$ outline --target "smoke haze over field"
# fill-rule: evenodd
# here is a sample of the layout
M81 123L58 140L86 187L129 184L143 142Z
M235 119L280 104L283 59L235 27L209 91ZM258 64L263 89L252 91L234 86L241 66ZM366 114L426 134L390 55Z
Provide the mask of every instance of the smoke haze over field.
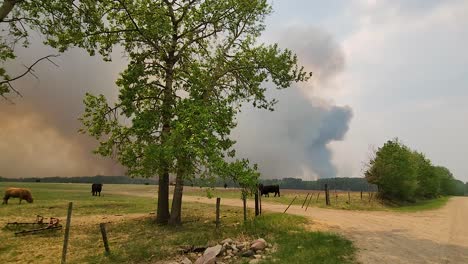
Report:
M81 125L77 119L83 111L83 99L86 91L105 94L115 99L112 88L118 73L123 68L123 63L104 63L98 57L91 58L85 53L78 51L71 51L54 60L59 66L58 68L47 62L43 62L35 68L35 74L39 79L29 75L14 83L14 87L22 93L23 98L13 97L14 106L4 101L0 102L0 153L2 153L0 160L0 176L11 177L77 176L102 174L123 175L124 169L111 160L99 157L90 153L97 142L93 139L77 132ZM9 67L19 73L24 71L23 64L28 65L40 56L55 53L38 44L34 44L29 50L20 50L18 63Z
M117 94L114 83L119 73L125 66L125 61L118 59L111 63L104 63L97 57L90 57L82 51L72 50L54 61L59 64L59 68L47 63L42 63L35 72L39 80L30 76L15 83L15 87L22 92L24 98L14 98L15 106L2 102L0 106L1 141L0 152L5 153L0 160L1 176L14 177L74 176L99 174L110 175L122 175L126 170L110 159L100 157L90 153L97 142L92 138L76 133L81 126L77 119L83 111L82 99L87 91L97 94L102 93L115 100ZM331 153L327 146L330 141L342 139L348 128L348 124L352 114L350 107L337 107L315 96L311 93L327 82L344 68L344 59L342 53L329 35L317 29L292 29L279 35L284 37L278 40L281 46L293 49L307 69L314 72L313 81L285 90L268 92L268 96L273 96L280 101L273 113L248 107L239 115L239 127L232 133L238 142L237 148L240 157L247 158L258 164L264 178L301 177L306 179L336 176L336 171L331 162ZM37 44L28 49L19 51L20 62L27 65L41 54L48 54L52 52ZM20 63L10 66L19 72L23 69ZM119 58L120 54L116 52L114 57Z
M319 177L362 177L362 165L368 158L369 146L381 147L388 139L397 137L410 147L426 154L435 164L448 167L459 180L468 181L468 139L465 134L468 129L468 74L468 53L464 51L468 45L468 1L460 0L435 1L431 0L378 0L323 1L294 0L290 1L273 1L274 12L266 20L267 27L262 42L278 42L280 47L288 47L298 54L300 63L315 74L310 81L282 91L269 91L268 95L280 100L273 113L246 107L239 116L237 129L233 132L240 157L249 158L258 164L264 178L297 177L308 179ZM0 175L10 177L33 176L65 176L106 174L121 175L126 171L112 161L90 154L96 140L76 133L80 125L77 119L83 111L82 99L86 91L103 93L114 101L117 95L114 83L119 73L125 66L125 61L118 59L111 63L104 63L97 57L91 58L82 51L73 50L55 59L60 68L44 62L34 72L40 79L30 76L14 85L23 93L24 98L15 98L16 106L0 100ZM37 43L32 48L22 52L16 66L18 71L39 57L52 53ZM116 52L114 58L121 58Z

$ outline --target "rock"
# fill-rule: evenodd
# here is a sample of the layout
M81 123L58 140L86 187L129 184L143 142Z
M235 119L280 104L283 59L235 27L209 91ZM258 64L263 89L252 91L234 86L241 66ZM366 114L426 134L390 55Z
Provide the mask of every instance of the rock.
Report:
M217 246L210 247L206 249L203 255L204 256L212 256L216 257L221 251L222 247L219 245L215 245Z
M238 249L235 244L232 244L231 247L233 251L238 251Z
M258 250L262 250L266 248L267 244L265 240L263 239L258 239L254 241L253 241L250 247L250 249L255 250L255 251Z
M241 253L241 256L244 257L250 257L254 255L255 254L254 251L250 250L248 250L246 251Z
M230 255L228 255L223 258L223 259L227 260L233 257Z
M263 252L261 250L257 250L256 253L257 254L261 254Z
M260 260L258 259L253 259L249 261L249 264L255 264L259 263Z
M223 247L226 248L230 248L230 244L226 242L226 243L223 244Z
M253 256L255 257L253 258L257 259L261 259L262 256L258 254L257 254Z
M230 249L229 249L225 252L229 255L233 255L232 254L233 251Z
M195 263L196 264L215 264L216 260L216 256L221 252L222 246L220 245L215 245L217 246L207 248L204 253L200 258L199 257Z
M226 238L228 239L225 239L219 243L221 244L225 244L226 243L230 244L234 242L233 241L231 238Z
M263 255L262 258L262 259L266 259L267 257Z
M182 264L192 264L192 261L186 257L179 263Z
M237 244L236 247L240 250L244 249L244 245L242 244Z
M272 250L269 248L265 248L266 253L267 252L270 252Z
M270 248L272 247L272 244L271 243L267 243L267 247Z
M178 262L174 261L170 262L167 264L180 264Z

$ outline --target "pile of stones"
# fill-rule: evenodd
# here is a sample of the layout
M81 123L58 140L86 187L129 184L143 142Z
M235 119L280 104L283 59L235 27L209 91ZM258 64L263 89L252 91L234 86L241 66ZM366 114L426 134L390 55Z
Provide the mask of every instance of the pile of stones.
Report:
M240 259L245 258L250 258L249 264L259 263L262 259L266 259L269 253L273 252L275 250L271 244L267 243L264 239L260 238L250 242L243 242L235 241L229 238L222 240L218 245L206 248L203 253L190 252L179 261L172 263L183 264L223 264L236 262L240 262ZM193 263L191 259L195 260Z

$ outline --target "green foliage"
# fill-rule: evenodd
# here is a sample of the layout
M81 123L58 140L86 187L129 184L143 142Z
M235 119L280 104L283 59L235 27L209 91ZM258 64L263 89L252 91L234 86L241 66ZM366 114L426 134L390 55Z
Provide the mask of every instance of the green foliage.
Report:
M368 181L378 186L379 195L384 199L403 202L408 201L414 201L418 199L432 199L442 195L464 195L464 186L463 182L456 180L447 168L439 166L433 166L430 160L425 157L424 154L411 150L397 139L386 142L383 147L379 148L375 154L375 158L370 161L365 176Z
M421 153L413 152L413 158L417 168L417 173L418 187L415 194L419 197L428 198L433 198L437 197L440 193L440 179L434 168L429 160Z
M59 48L75 45L85 48L93 55L96 50L107 59L111 59L111 52L116 47L123 47L129 63L116 83L119 88L119 98L116 104L110 105L104 96L87 94L85 100L85 113L81 119L85 128L81 130L100 140L96 153L106 156L116 156L121 163L128 168L129 175L149 177L166 172L174 172L190 181L195 175L201 178L212 178L218 175L224 178L235 177L235 181L246 186L253 186L259 176L246 160L235 160L232 146L235 142L229 138L231 130L235 127L235 116L242 102L250 102L258 108L272 109L276 101L265 98L265 83L270 82L281 88L289 87L292 82L306 80L309 76L297 63L297 57L288 50L281 50L275 45L258 44L257 40L264 27L263 19L272 11L266 0L221 1L209 0L189 1L138 1L134 2L114 1L83 1L80 5L83 17L81 27L69 27L65 34L52 36L48 43ZM97 18L106 17L106 23Z
M446 168L441 166L437 166L433 168L435 173L439 178L440 180L440 185L441 193L444 195L453 195L456 191L456 184L453 177L452 173Z
M377 150L375 159L371 160L369 169L365 172L365 176L368 181L378 186L379 194L382 198L390 200L410 201L414 199L417 186L417 167L414 162L412 154L410 150L396 139L385 143L384 146Z
M86 48L92 56L97 51L107 60L111 60L111 53L115 47L122 48L130 63L116 82L119 89L119 96L116 104L109 104L104 96L87 94L84 100L86 108L81 120L84 126L83 132L95 137L101 142L95 153L107 156L115 156L128 170L128 175L147 177L159 175L158 223L166 223L169 219L167 190L169 173L177 175L173 202L171 224L179 223L183 182L197 177L212 179L217 176L233 179L244 187L246 193L255 186L258 176L255 166L251 168L247 160L235 160L234 141L230 139L230 131L236 126L235 117L242 103L249 102L256 107L272 110L276 101L265 98L266 83L272 83L279 89L290 87L291 83L305 80L311 76L297 65L297 58L290 50L281 50L275 45L260 45L258 39L265 26L264 19L272 10L266 0L198 0L184 1L150 0L126 2L122 0L109 1L82 1L79 5L80 27L71 26L61 35L55 35L49 38L49 44L62 49L72 45Z

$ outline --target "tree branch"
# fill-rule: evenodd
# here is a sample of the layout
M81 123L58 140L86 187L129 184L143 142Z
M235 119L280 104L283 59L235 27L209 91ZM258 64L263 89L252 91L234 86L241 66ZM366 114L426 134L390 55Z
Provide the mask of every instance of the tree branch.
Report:
M46 56L41 58L37 60L31 65L29 66L25 72L13 78L1 81L0 80L0 85L7 84L9 84L14 81L23 77L29 73L31 73L32 72L34 67L40 62L44 60L47 60L56 66L59 66L51 60L49 59L53 57L57 57L60 55L48 55Z

